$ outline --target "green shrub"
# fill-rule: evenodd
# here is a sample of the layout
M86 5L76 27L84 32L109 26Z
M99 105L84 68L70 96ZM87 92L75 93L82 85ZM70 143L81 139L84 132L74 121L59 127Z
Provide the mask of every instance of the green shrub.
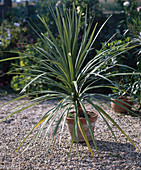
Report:
M119 72L134 72L134 68L135 69L137 69L137 64L138 60L136 51L138 48L139 47L126 51L125 52L125 53L118 56L116 56L110 60L98 70L101 71L100 69L105 69L106 71L107 65L112 65L116 67L111 67L111 69L109 69L109 73L116 74ZM139 78L139 75L134 76L129 75L125 76L122 75L118 77L113 76L113 80L119 88L117 89L112 89L112 95L117 96L127 96L125 95L131 96L135 98L135 95L133 95L133 90L132 85L138 80L135 78ZM132 38L130 37L126 37L125 39L123 35L123 38L114 40L107 43L102 43L102 48L101 50L97 50L97 54L99 54L107 50L107 56L105 57L105 61L108 57L109 59L111 55L108 51L111 50L116 50L118 47L123 45L132 41ZM132 70L128 68L121 67L122 65L126 65L132 67L133 69ZM134 43L130 43L130 46L134 46ZM131 93L131 88L132 88L132 92Z
M10 49L16 46L17 42L19 38L19 36L21 33L26 31L26 28L20 26L20 23L14 22L10 22L6 20L4 20L1 25L0 28L0 50L3 51L7 49Z
M135 57L133 56L135 56L134 53L136 49L134 49L136 48L132 49L123 54L122 53L119 58L119 56L109 61L110 62L113 64L118 63L123 64L127 64L125 65L131 66L135 68L136 66L136 62L137 58ZM98 54L108 49L115 49L120 45L124 45L122 44L129 43L132 39L129 37L124 37L124 36L120 39L116 39L107 43L106 42L102 43L102 47L101 50L97 50L97 52ZM111 56L106 56L109 57Z
M7 58L12 57L18 54L11 52L17 49L19 49L23 48L23 44L20 43L23 43L23 35L24 35L26 31L26 27L23 27L19 24L21 23L11 21L11 22L5 20L1 23L0 28L0 60ZM8 80L12 78L11 77L5 76L1 78L1 74L2 75L8 72L11 67L10 68L11 62L12 61L8 61L7 63L0 64L0 79L1 83L5 84L5 82L10 81Z
M32 77L32 73L32 69L36 69L38 70L37 64L34 65L34 60L31 59L33 58L21 58L19 62L15 64L16 63L11 64L14 65L11 67L16 67L15 77L14 75L12 78L11 83L11 87L16 91L21 91L28 82L30 82ZM26 91L27 93L36 91L37 90L41 91L45 89L50 89L49 84L47 88L47 85L45 81L45 80L39 78L35 81L28 87L27 86ZM28 55L34 56L41 55L31 46L33 45L27 45L24 54L20 54L25 57ZM38 39L37 43L34 45L44 46L40 39ZM23 69L24 69L23 73L21 75L20 71ZM31 76L28 75L30 75L31 73Z

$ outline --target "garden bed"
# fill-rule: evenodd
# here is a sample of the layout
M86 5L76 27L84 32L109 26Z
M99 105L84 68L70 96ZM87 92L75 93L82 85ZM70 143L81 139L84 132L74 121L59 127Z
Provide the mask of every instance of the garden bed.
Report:
M70 141L68 132L66 126L60 149L59 147L58 136L57 136L55 145L52 155L46 158L47 146L51 137L51 132L47 137L40 151L36 157L35 157L37 149L41 142L42 136L36 141L35 146L29 148L26 152L22 153L22 149L24 148L25 144L29 142L34 133L32 133L17 153L15 151L20 143L23 139L33 127L40 119L47 110L57 103L58 101L44 102L22 112L15 115L1 123L0 124L0 135L1 133L0 142L0 169L10 169L14 170L19 169L88 169L102 169L106 170L121 169L132 169L137 170L141 169L141 120L139 117L135 117L128 115L125 116L134 124L135 128L131 126L128 120L123 116L109 109L109 107L105 104L109 104L108 102L103 100L105 106L107 111L129 136L131 137L138 148L138 150L136 150L115 127L111 125L118 139L118 142L115 142L113 137L108 128L99 115L96 125L95 132L95 136L98 147L99 152L102 160L99 159L96 153L96 150L91 142L91 146L96 157L93 159L86 145L87 144L79 144L80 158L78 156L76 150L76 144L74 144L72 150L69 161L67 163L67 155L69 151ZM0 109L0 119L4 118L4 112L8 111L11 107L15 106L20 103L15 101L14 105L10 104ZM0 105L13 98L12 96L1 96L0 101ZM20 100L21 103L28 99ZM53 126L51 130L54 130ZM90 110L89 106L87 106Z

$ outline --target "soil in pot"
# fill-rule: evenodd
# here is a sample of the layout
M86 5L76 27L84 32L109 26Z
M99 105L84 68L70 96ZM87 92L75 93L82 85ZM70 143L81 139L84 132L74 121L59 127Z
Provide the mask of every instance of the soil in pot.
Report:
M83 128L85 132L89 142L93 140L92 139L87 123L85 118L81 117L79 118ZM97 119L98 114L90 111L87 111L87 113L89 116L89 120L91 124L93 131L94 133L95 123ZM74 118L68 117L67 117L66 121L68 128L71 138L72 140L73 128ZM78 127L78 141L81 142L85 142L85 141ZM74 139L74 142L78 142L76 140L76 136ZM75 112L71 112L72 114Z
M120 100L127 103L128 104L130 105L126 105L126 104L116 100L117 99L111 99L123 106L130 110L131 110L131 106L133 105L133 101L128 97L124 97L126 98L117 98ZM113 102L111 102L111 106L116 112L123 113L127 113L127 110Z

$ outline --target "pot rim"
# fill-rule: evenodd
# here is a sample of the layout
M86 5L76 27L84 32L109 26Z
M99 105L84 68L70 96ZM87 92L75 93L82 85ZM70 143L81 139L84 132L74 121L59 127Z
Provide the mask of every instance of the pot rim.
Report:
M97 121L98 113L91 111L86 111L94 114L94 115L89 117L89 121L92 122L94 122L96 119ZM67 124L68 123L73 124L74 122L74 118L68 117L66 119ZM83 117L79 117L80 121L82 124L86 123L86 119ZM74 113L74 111L70 112L73 113Z
M126 96L124 97L120 96L116 98L110 98L115 101L119 102L121 102L116 99L118 99L125 102L126 101L127 102L131 102L132 104L133 101L131 97L130 96ZM111 100L111 102L112 102L112 101Z

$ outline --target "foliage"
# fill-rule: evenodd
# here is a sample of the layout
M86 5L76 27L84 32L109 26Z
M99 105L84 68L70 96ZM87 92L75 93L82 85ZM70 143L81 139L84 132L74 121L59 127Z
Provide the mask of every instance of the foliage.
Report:
M100 17L101 15L101 11L100 7L99 0L68 0L66 1L64 0L62 1L66 8L66 9L73 8L73 3L75 4L77 11L77 13L81 13L79 12L85 13L87 7L88 17L89 18L96 17Z
M139 104L138 110L140 110L141 108L141 76L135 76L134 78L134 82L135 83L131 84L131 88L130 92L131 90L131 94L135 99L135 101L136 99L138 104Z
M140 19L141 11L139 6L137 5L139 5L138 0L129 0L124 2L123 1L122 7L123 5L124 17L122 21L121 19L121 21L118 26L119 26L120 29L124 31L131 28L134 24L134 22L138 23L139 26L141 24L138 22Z
M112 94L109 95L112 96L117 96L115 97L122 96L129 96L135 100L137 100L140 106L141 97L140 99L141 94L140 89L140 84L141 82L140 75L129 75L127 76L119 76L118 78L114 76L113 75L113 80L116 84L119 87L117 88L112 89ZM140 56L138 56L137 52L140 47L139 45L135 48L130 50L125 53L120 55L120 57L118 56L109 61L104 66L103 64L103 69L107 67L107 64L119 64L127 65L131 67L133 67L139 71L137 72L141 72L141 61ZM131 46L139 42L139 39L134 39L134 42L133 39L130 37L125 37L124 39L116 40L109 42L102 43L102 48L101 50L97 50L98 55L99 54L104 51L108 49L115 48L118 46L131 41L133 42L129 45ZM126 70L127 72L127 68L118 67L118 65L116 67L111 69L110 72L115 73L115 74L122 71L125 72ZM128 71L131 71L130 69L128 69ZM105 57L109 57L111 56L107 56ZM134 70L133 69L132 72L134 72ZM138 37L137 34L136 37Z
M26 27L21 27L20 23L4 20L0 26L0 58L1 60L4 59L11 57L18 54L16 54L11 51L17 50L15 49L20 49L24 47L24 45L20 43L23 43L23 35L24 35L26 31ZM7 73L9 71L11 62L9 60L9 62L5 64L6 63L0 64L0 76L3 74ZM6 76L2 78L1 82L3 85L3 87L5 83L6 85L8 80L9 82L9 77ZM1 77L0 78L1 80Z
M119 12L123 10L123 1L121 0L115 0L113 4L113 1L105 0L100 2L102 3L101 4L103 8L103 11L109 11L107 12L111 11L109 12L115 12L116 14L117 10Z
M123 55L123 53L117 56L112 58L99 69L100 70L105 69L109 66L107 65L116 65L116 67L110 69L109 72L113 74L117 74L119 72L133 72L134 70L133 68L131 71L131 68L121 67L121 65L127 65L131 67L135 67L136 63L136 59L133 60L132 52L131 51L135 49L136 48L126 51ZM113 88L112 91L113 94L110 94L110 96L117 96L115 97L122 96L130 96L129 92L131 91L130 86L133 80L133 76L129 75L125 76L122 75L118 77L114 76L113 75L113 79L112 79L118 88ZM102 46L101 50L97 50L97 54L99 54L109 49L113 49L113 50L122 45L126 43L129 43L129 46L132 46L132 44L128 42L131 42L131 38L127 37L123 37L122 39L115 39L115 40L103 43L102 42ZM109 58L112 57L109 55L104 57Z
M14 111L3 119L1 121L29 107L33 106L37 103L43 100L58 99L61 101L55 106L46 112L40 120L23 140L18 148L18 150L28 136L39 126L41 126L25 150L34 142L41 133L45 130L44 136L41 143L43 143L54 122L56 122L56 126L52 134L52 138L48 147L47 155L50 153L51 146L54 146L56 134L62 122L62 129L60 135L60 142L63 135L63 130L66 118L71 109L75 110L74 121L74 131L68 155L70 155L74 137L76 135L77 143L77 150L79 154L78 135L78 128L79 128L87 144L92 156L94 156L84 131L82 128L79 117L85 117L87 123L91 134L94 145L98 154L97 146L89 120L86 109L85 103L89 104L97 111L109 128L116 141L117 139L109 123L109 120L120 132L124 134L131 143L135 146L133 142L112 118L103 108L102 101L96 99L96 95L103 97L111 101L112 99L105 95L88 93L90 90L105 87L103 84L95 84L103 79L109 82L109 86L114 88L117 85L110 79L114 75L126 75L131 73L121 73L115 74L109 73L109 69L117 65L107 65L106 69L99 69L113 58L127 51L129 43L117 46L116 48L109 49L100 53L92 58L88 58L88 53L93 50L95 41L102 30L107 21L106 20L97 32L96 31L97 23L94 28L91 23L87 23L87 15L85 15L85 25L83 35L81 32L81 22L83 22L82 11L78 15L74 5L72 10L66 11L64 7L62 11L50 9L55 22L58 33L59 40L53 35L44 18L39 17L47 31L46 35L42 33L38 34L45 46L41 47L35 44L34 48L40 55L33 55L25 52L21 57L27 57L32 60L30 74L28 73L31 77L30 81L26 84L22 90L22 93L37 80L41 79L45 81L47 85L50 84L53 88L53 90L36 91L29 94L30 96L41 95L30 100L24 104L16 106L16 111ZM26 65L25 67L20 67L21 71L21 75L26 74ZM29 95L26 94L8 103L10 103ZM93 100L97 100L98 104L94 104ZM82 38L80 40L80 33Z
M127 25L132 24L132 19L136 19L135 20L139 18L140 16L140 8L138 11L138 1L136 0L131 0L127 1L123 3L124 8L125 12L124 10L125 13Z
M38 14L45 17L47 22L50 26L52 26L54 22L53 21L52 23L53 19L49 11L49 10L48 6L53 5L51 6L55 6L55 3L57 3L57 0L39 0L37 1L31 3L31 4L27 1L24 2L26 3L18 3L18 5L14 7L14 6L11 8L9 16L5 19L9 21L9 22L11 21L20 23L21 26L26 26L27 30L27 34L34 38L34 41L36 41L38 37L32 29L30 25L30 24L36 28L39 32L45 32L45 29L43 25L40 21L36 14Z
M121 2L123 6L125 17L118 25L118 32L124 33L124 36L129 36L124 40L126 41L127 39L133 41L133 44L138 44L138 46L135 48L127 52L123 57L118 60L114 60L114 62L123 63L121 64L126 64L129 66L133 67L139 71L137 72L141 72L140 67L140 61L141 63L140 54L140 45L141 40L140 36L141 28L141 22L140 18L141 12L138 2L139 1L130 0L125 2L121 1ZM137 76L129 76L125 77L121 76L120 78L115 80L117 84L119 87L120 91L117 89L113 89L114 96L116 95L120 95L120 96L124 95L126 96L127 95L133 97L136 101L136 98L140 106L140 102L141 100L140 97L140 75L135 75ZM115 41L117 42L116 43L123 42L120 35L120 39ZM107 47L107 45L105 45L105 50Z
M19 33L20 35L21 33L26 31L26 28L22 27L24 28L20 27L20 23L12 22L13 23L6 21L8 20L4 20L1 25L0 28L0 47L1 51L2 51L8 48L9 49L15 46L17 41L18 41L19 37Z
M118 63L123 64L130 66L135 67L135 65L136 61L133 61L137 59L133 58L133 55L132 57L133 51L135 49L131 49L129 52L129 50L125 53L120 55L120 58L118 55L116 58L112 58L109 62L112 62L112 64ZM131 44L129 42L131 41L131 38L129 37L124 37L124 35L121 39L117 39L109 41L108 43L106 42L102 43L102 48L99 50L97 50L97 54L101 53L101 52L106 50L109 49L114 49L119 46L125 44L125 43L129 43L129 44L130 46ZM107 56L105 57L109 57L111 56Z
M11 82L11 87L16 91L21 91L24 87L31 79L30 73L31 74L32 74L31 69L39 69L35 62L30 58L22 58L15 64L13 62L12 67L15 68L16 73L14 74L17 74L13 76ZM26 88L26 92L29 93L36 91L36 90L41 91L46 89L50 89L52 87L50 87L46 84L45 80L41 79L37 79L37 80L33 82L30 86ZM33 45L27 45L25 50L26 56L30 55L34 56L38 56L38 58L40 54L31 46ZM42 46L45 50L45 47L41 40L42 39L38 39L38 40L35 45L38 46ZM26 69L24 69L24 74L21 75L20 72L22 68L25 68L26 66ZM23 56L23 54L20 54L21 58Z
M141 8L137 2L138 1L134 1L130 0L129 3L129 7L125 6L126 21L129 31L131 38L132 36L133 41L139 45L138 48L137 50L136 48L136 53L134 54L136 57L136 67L139 73L140 71L141 73L141 56L140 58L141 50ZM137 101L139 105L139 110L141 107L141 76L139 75L135 76L133 78L134 81L132 82L130 82L131 89L131 93Z
M140 72L141 74L141 56L140 58L141 52L141 21L138 17L137 20L133 20L134 24L132 24L132 26L130 28L131 35L135 44L136 42L139 46L137 47L139 47L136 52L136 56L137 60L136 64L138 72ZM133 77L134 82L130 84L131 86L131 93L137 101L139 105L139 108L137 109L141 109L141 76L139 75Z

